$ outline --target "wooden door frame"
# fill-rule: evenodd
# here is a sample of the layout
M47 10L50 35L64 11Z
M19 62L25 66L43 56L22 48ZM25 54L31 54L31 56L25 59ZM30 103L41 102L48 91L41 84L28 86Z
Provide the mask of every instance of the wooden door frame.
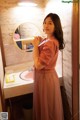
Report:
M2 53L3 66L4 68L6 65L5 57L3 44L2 40L1 27L0 25L0 45Z
M2 106L2 110L3 112L6 111L5 103L3 90L3 82L1 81L1 77L0 80L0 97ZM4 70L4 68L6 63L5 60L4 52L2 39L1 28L0 26L0 45L2 58L2 66ZM4 72L4 71L3 70L3 72Z
M73 0L73 4L72 19L72 120L79 120L79 1L75 2L75 0Z

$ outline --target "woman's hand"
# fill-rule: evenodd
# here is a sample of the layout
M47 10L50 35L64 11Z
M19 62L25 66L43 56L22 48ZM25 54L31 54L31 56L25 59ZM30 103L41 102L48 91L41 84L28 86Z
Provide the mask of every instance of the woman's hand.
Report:
M44 67L39 61L39 51L38 47L39 43L44 39L39 36L37 38L36 36L32 42L33 46L34 46L33 53L34 64L36 68L37 69L42 69Z
M32 42L33 46L36 47L37 47L42 40L43 39L39 36L36 36Z

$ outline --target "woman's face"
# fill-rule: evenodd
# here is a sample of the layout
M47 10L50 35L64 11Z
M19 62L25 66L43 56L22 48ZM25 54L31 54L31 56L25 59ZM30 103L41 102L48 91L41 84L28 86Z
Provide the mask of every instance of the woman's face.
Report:
M48 19L47 17L43 24L43 27L45 34L49 35L53 35L54 31L54 27L55 27L53 22L49 16Z

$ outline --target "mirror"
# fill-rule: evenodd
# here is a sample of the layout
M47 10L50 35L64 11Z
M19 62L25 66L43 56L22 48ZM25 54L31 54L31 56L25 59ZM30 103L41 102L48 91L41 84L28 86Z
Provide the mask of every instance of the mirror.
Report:
M13 36L14 42L16 43L17 47L21 49L22 50L26 51L27 52L31 52L33 50L33 46L31 42L34 38L34 36L42 36L42 34L38 27L34 24L32 23L27 22L20 24L16 29Z

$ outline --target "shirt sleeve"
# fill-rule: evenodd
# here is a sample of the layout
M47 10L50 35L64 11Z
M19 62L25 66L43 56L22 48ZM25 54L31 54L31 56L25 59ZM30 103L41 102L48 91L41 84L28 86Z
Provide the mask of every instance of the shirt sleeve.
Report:
M43 65L49 65L51 61L52 60L54 55L55 55L55 44L53 42L49 41L45 43L40 53L39 60L39 62Z

